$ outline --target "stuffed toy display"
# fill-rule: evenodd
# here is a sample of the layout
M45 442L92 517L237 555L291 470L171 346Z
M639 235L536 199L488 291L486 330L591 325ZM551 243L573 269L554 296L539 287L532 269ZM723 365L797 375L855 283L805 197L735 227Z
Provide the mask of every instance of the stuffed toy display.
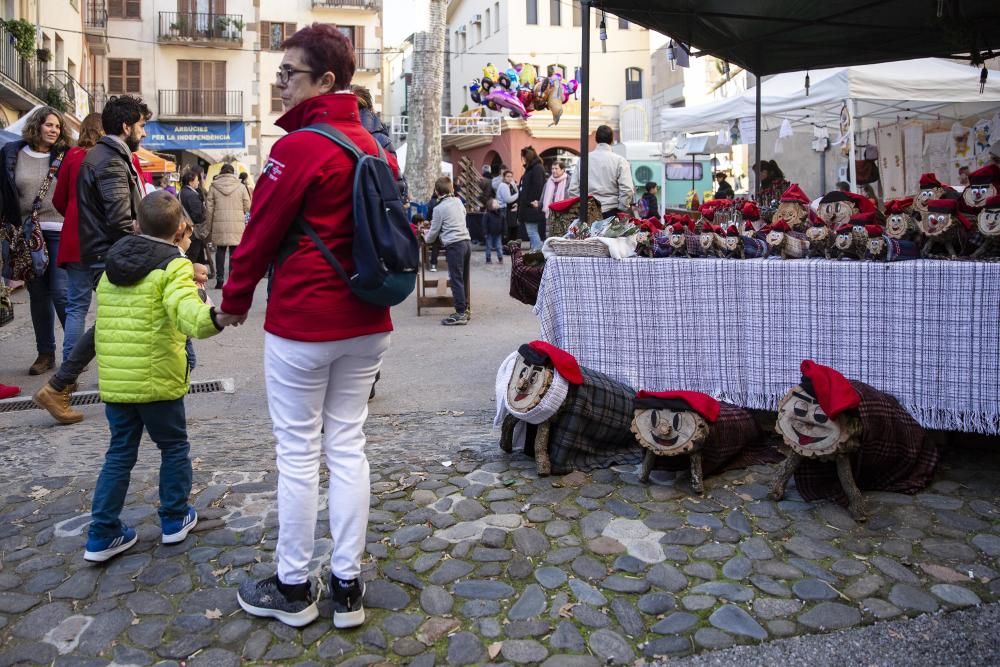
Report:
M805 500L831 499L847 506L854 519L864 520L866 516L861 490L878 490L914 494L930 484L938 458L938 452L921 427L893 396L881 392L861 382L848 380L834 369L806 360L801 363L802 382L790 390L779 403L776 429L787 450L787 458L773 484L770 497L775 500L783 499L788 479L794 474L797 489Z
M793 231L805 231L808 220L808 214L811 201L798 184L792 183L781 196L779 203L771 221L772 225L780 222L786 224Z
M601 373L581 367L572 355L544 341L534 341L520 347L505 360L498 371L496 383L497 415L494 424L502 427L500 447L510 453L516 445L535 457L538 475L565 474L578 469L585 472L614 465L638 464L643 456L630 431L635 390Z
M973 224L959 211L958 206L959 199L955 198L929 200L926 205L927 209L922 215L919 222L920 229L926 240L921 252L924 257L931 257L936 256L933 251L943 249L949 258L954 259L963 253Z
M1000 195L994 195L987 199L977 216L977 227L980 238L980 245L972 255L973 258L993 258L1000 257Z
M698 494L704 494L704 477L729 469L777 460L776 452L767 446L757 422L747 410L719 401L704 393L684 391L652 392L640 391L636 397L631 429L637 442L645 451L640 476L640 481L648 483L652 469L678 470L689 469L692 489Z

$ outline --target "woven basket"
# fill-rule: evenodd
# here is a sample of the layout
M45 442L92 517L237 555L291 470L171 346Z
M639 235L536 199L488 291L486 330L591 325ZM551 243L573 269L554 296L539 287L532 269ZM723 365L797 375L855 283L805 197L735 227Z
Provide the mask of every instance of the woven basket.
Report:
M557 256L576 257L585 257L606 258L610 258L610 252L607 246L597 239L591 239L577 240L557 238L549 238L547 241L548 246Z
M561 212L551 211L549 215L549 219L546 224L546 232L548 236L564 236L568 230L570 224L578 218L579 207L578 203L565 211ZM588 198L588 222L592 223L601 219L601 211L599 203L594 198Z

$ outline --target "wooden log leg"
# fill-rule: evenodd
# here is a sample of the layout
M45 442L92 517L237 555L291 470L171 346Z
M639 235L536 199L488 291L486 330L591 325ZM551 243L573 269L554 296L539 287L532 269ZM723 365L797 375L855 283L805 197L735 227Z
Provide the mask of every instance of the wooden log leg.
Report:
M849 455L845 454L838 454L836 458L836 464L839 480L848 499L848 509L852 517L857 521L866 521L866 515L863 497L854 479L850 461Z
M704 490L702 466L702 456L699 451L690 453L690 471L692 488L698 495L704 495Z
M793 452L789 452L785 460L779 468L777 476L773 484L769 497L773 500L781 500L785 494L785 489L788 481L794 473L800 462L801 456Z
M537 431L535 441L535 454L536 466L539 476L547 476L551 474L551 464L548 450L550 431L550 421L545 421L537 426Z
M501 430L500 447L504 452L511 453L513 449L513 437L517 419L512 415L507 415L502 422Z
M643 459L640 477L640 481L647 484L649 481L653 465L655 461L656 455L653 451L647 450Z

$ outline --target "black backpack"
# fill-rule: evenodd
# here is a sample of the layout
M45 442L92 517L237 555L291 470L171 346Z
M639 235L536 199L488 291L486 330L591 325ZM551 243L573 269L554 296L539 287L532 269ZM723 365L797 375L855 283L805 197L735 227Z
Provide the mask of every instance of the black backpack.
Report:
M350 287L353 293L363 300L380 306L394 306L404 301L415 288L416 276L419 265L419 248L405 212L392 170L380 144L378 158L362 151L343 132L328 124L321 123L297 130L321 135L342 147L356 159L353 188L353 206L354 228L352 254L356 273L349 277L343 267L310 224L300 215L296 221L301 230L309 236L336 272Z

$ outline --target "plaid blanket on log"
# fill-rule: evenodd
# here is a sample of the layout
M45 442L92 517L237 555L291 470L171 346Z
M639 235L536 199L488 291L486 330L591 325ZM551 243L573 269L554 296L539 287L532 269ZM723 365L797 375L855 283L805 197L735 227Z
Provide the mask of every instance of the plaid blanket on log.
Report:
M877 490L913 494L923 489L931 482L939 454L934 444L927 439L924 430L892 395L881 392L862 382L851 380L851 384L862 397L859 409L862 432L860 436L860 448L851 454L852 468L856 483L861 490ZM794 475L796 486L804 499L813 500L828 498L845 505L847 501L837 475L835 463L803 459Z
M517 300L529 305L535 305L541 283L544 266L530 266L525 264L520 241L512 241L508 246L510 253L511 265L510 296Z
M715 423L709 425L709 434L701 449L702 457L702 470L705 477L728 470L781 461L782 457L773 440L769 441L750 412L744 409L725 402L720 402L720 414ZM667 457L662 455L655 460L654 469L671 470L687 470L690 466L690 455Z
M582 367L583 385L571 385L565 402L557 414L550 433L549 455L553 474L564 474L577 470L586 472L615 465L636 464L641 462L644 451L636 441L630 429L634 408L635 390L601 373Z

